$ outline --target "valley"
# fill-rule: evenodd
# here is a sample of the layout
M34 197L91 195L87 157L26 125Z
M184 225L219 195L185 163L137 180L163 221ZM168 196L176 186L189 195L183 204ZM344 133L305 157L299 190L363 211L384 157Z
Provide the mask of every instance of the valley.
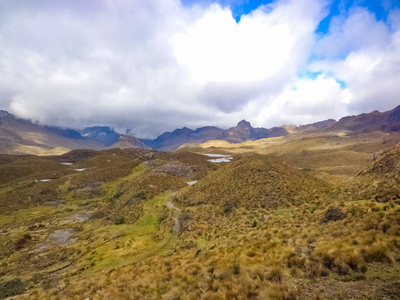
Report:
M0 300L400 300L400 0L176 0L22 1L2 0L0 7Z
M25 299L350 299L396 299L400 291L399 273L400 263L400 204L399 175L400 153L398 133L381 132L349 134L341 132L322 133L315 131L288 136L263 139L235 144L219 141L184 145L174 152L160 152L143 149L75 150L59 156L19 156L1 155L0 189L1 265L0 298Z

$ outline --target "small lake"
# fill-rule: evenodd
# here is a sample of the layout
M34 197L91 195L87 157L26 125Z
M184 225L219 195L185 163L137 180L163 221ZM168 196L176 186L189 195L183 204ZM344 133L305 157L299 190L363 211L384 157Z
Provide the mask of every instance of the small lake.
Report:
M211 158L213 158L208 160L209 162L218 163L225 162L229 162L234 158L229 155L215 154L204 154L202 155L207 156Z

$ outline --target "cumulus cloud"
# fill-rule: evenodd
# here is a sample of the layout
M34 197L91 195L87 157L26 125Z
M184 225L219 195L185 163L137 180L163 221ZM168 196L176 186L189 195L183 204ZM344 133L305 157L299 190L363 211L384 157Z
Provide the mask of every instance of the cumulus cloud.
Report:
M315 78L299 78L293 85L288 87L271 101L270 104L262 109L257 116L256 124L306 124L319 121L326 119L328 111L331 118L339 118L346 114L346 105L352 98L351 92L347 89L343 89L340 83L334 78L325 74L321 74Z
M386 100L373 108L391 108L394 104L399 82L399 29L400 19L397 12L391 13L389 23L377 22L369 12L355 7L347 16L334 18L328 34L321 38L314 33L320 21L327 15L328 2L317 0L281 0L260 7L236 22L228 5L237 4L242 0L219 2L223 5L204 1L199 5L182 4L179 0L120 0L82 1L38 0L34 1L4 1L0 3L0 107L20 116L49 124L73 127L80 127L101 124L113 126L122 132L128 129L140 137L152 137L167 130L185 126L193 128L208 125L228 127L245 118L260 126L274 126L286 123L305 123L344 115L350 111L363 112L373 106L379 97ZM298 75L308 70L321 73L315 78L305 78ZM316 58L310 66L310 57Z
M393 108L399 104L400 83L400 27L397 22L400 16L400 11L393 11L388 24L377 22L372 14L364 9L353 10L345 22L338 26L338 20L335 20L330 32L321 42L319 52L325 55L324 59L313 63L309 68L315 71L329 72L338 79L346 83L347 88L351 91L352 97L347 106L349 113L358 113L377 109L386 110ZM345 57L341 59L331 53L333 52L340 53L345 53ZM335 45L333 50L326 49L328 44Z

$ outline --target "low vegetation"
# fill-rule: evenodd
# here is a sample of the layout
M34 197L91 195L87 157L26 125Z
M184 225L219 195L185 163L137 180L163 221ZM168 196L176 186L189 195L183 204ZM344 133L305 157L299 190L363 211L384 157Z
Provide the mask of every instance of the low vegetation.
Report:
M400 294L399 268L400 264L400 200L396 188L400 185L397 167L400 163L400 149L398 145L380 154L363 172L344 183L336 184L316 178L311 171L294 168L273 157L250 154L236 155L231 163L214 164L207 161L207 157L187 152L163 153L145 150L117 149L98 152L73 151L60 157L4 157L0 168L17 171L9 180L4 176L0 190L1 215L0 258L0 299L17 295L15 299L273 299L397 299ZM31 163L39 166L27 172L20 166ZM185 183L193 180L199 180L192 187ZM71 161L72 165L63 165L59 163ZM40 182L44 177L52 181Z

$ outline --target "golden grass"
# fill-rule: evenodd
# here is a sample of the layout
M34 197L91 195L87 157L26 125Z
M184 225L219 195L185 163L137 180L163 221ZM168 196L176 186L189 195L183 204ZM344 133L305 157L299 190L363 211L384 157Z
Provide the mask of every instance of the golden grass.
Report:
M72 150L71 149L64 147L59 147L48 149L50 148L36 146L32 146L24 145L20 144L15 146L12 151L16 154L26 154L42 156L58 155L62 155Z
M297 169L262 156L244 155L227 164L218 166L208 164L204 158L183 153L147 155L151 152L108 151L76 162L78 166L92 169L85 173L67 172L49 185L24 186L27 174L4 186L5 194L18 188L24 191L14 195L39 195L50 186L65 203L64 207L40 208L35 219L35 207L26 207L9 215L2 215L2 228L6 234L1 241L3 256L1 260L3 281L20 277L27 286L26 294L21 299L248 299L288 299L347 298L362 299L367 296L371 299L393 298L398 292L398 272L400 257L400 203L397 198L382 203L373 197L385 189L398 185L396 168L398 148L393 148L382 156L363 173L344 185L333 186L313 177L312 172ZM65 248L55 248L43 253L26 255L37 243L45 241L48 234L57 229L70 227L76 230L77 242ZM187 186L183 177L155 171L160 165L174 161L190 166L192 158L195 163L199 182L192 186ZM68 215L87 210L103 211L99 218L80 223L68 221ZM344 219L324 222L326 211L331 207L339 209L347 215ZM86 187L94 180L100 182L101 194L81 194L75 192ZM314 156L328 156L326 149L308 151L304 159L320 167ZM343 150L342 155L352 158L362 157L365 153L354 154L352 150ZM118 213L126 222L118 225L112 219ZM166 205L169 201L176 204L179 199L178 210ZM312 147L313 142L305 139L305 143ZM45 228L34 227L43 224Z

